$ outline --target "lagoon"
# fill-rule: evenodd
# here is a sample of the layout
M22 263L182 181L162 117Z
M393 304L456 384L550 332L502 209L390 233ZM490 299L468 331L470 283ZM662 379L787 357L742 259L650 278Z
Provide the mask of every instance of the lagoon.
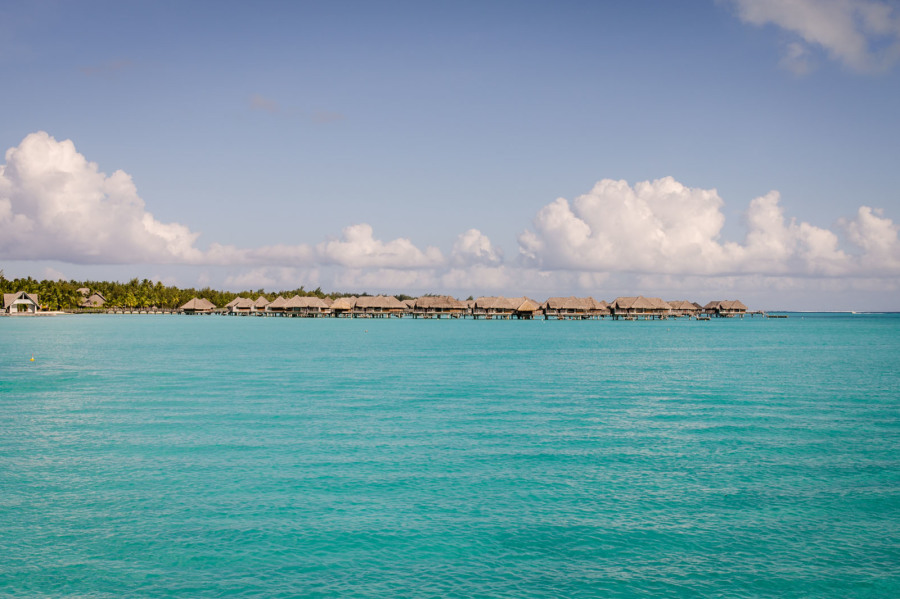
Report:
M544 597L719 596L837 597L898 595L900 583L900 316L803 314L784 320L754 319L674 320L650 322L295 319L96 315L0 319L0 595L117 597L336 596Z

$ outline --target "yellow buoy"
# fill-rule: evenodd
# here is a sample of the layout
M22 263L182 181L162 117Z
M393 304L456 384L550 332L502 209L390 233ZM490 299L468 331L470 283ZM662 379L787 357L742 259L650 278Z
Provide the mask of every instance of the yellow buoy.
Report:
M34 356L32 355L31 359L29 360L32 362L36 361L35 360Z

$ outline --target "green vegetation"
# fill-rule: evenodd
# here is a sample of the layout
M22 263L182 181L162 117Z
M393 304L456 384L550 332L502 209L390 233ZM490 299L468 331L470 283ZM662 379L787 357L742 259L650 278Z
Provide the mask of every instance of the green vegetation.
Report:
M238 296L255 299L262 295L271 301L279 295L289 298L295 295L337 298L348 295L343 293L325 293L319 288L309 291L303 287L271 293L262 289L242 291L238 293L218 290L207 287L201 289L189 288L183 289L148 280L132 279L126 283L102 281L64 281L36 280L30 277L8 280L0 269L0 292L5 293L25 292L38 295L38 299L43 309L52 310L66 310L77 309L85 298L78 290L85 287L91 293L99 293L107 300L103 309L112 307L131 308L177 308L194 297L204 298L221 308Z

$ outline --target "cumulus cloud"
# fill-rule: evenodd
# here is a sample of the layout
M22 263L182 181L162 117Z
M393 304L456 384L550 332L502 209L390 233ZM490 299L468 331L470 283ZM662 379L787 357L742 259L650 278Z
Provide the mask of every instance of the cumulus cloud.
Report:
M551 269L675 272L693 272L706 273L721 270L727 263L726 253L717 240L725 219L721 211L722 201L715 190L691 189L669 177L654 181L638 183L632 188L627 182L606 179L598 182L590 192L575 199L572 203L560 198L540 210L534 221L534 231L527 231L519 236L520 252L528 263Z
M130 176L119 170L108 176L77 152L71 140L59 142L45 132L29 134L19 145L6 151L6 164L0 166L0 253L11 259L60 259L73 263L196 262L202 258L201 252L193 246L199 234L178 223L162 223L146 210Z
M59 142L43 132L30 135L6 153L6 164L0 166L0 258L9 261L53 260L71 264L174 264L210 267L227 286L238 288L321 286L334 289L404 292L513 293L586 293L606 297L602 289L614 289L616 294L672 291L672 296L690 296L693 289L749 292L759 285L794 293L803 288L829 290L834 286L851 289L895 289L900 285L900 227L879 209L863 206L829 230L787 215L775 190L752 200L744 215L745 235L741 241L723 240L724 202L715 189L691 188L670 177L633 184L604 178L587 193L570 201L560 197L537 211L531 228L518 235L519 259L507 263L500 248L477 228L461 232L446 255L436 247L419 248L409 238L379 239L370 224L360 223L343 228L340 236L314 244L302 243L245 248L213 242L204 251L195 246L199 235L180 223L161 223L147 210L129 175L119 170L108 176L77 152L71 141ZM209 272L203 272L197 282L213 282Z
M317 271L287 267L261 267L226 275L225 282L227 287L235 289L258 289L262 288L273 289L291 289L303 286L313 288L317 285L318 277Z
M452 248L451 257L452 263L457 266L462 266L474 264L497 265L503 261L503 254L501 249L494 246L488 237L476 229L471 229L459 235Z
M789 44L782 64L795 72L805 73L810 67L808 54L810 46L824 49L828 56L854 71L865 72L884 70L894 65L900 57L900 14L894 5L876 0L793 0L789 2L782 0L733 0L739 16L744 22L756 25L772 24L798 35L803 40Z
M443 254L436 247L429 247L423 251L416 247L409 239L401 238L386 242L374 238L372 226L365 224L357 224L343 228L341 238L320 243L316 247L318 257L324 264L334 264L350 268L392 268L396 269L413 268L425 268L438 266L444 263Z
M632 187L625 181L602 180L588 193L569 202L561 197L541 209L533 220L533 228L519 235L520 253L524 264L542 269L583 271L689 275L724 275L746 273L778 275L822 276L900 274L898 227L875 210L862 206L855 219L841 223L847 232L847 245L857 246L855 252L845 251L837 234L833 231L785 217L778 192L771 192L752 201L745 215L747 233L743 244L719 239L725 218L721 210L723 203L716 190L689 188L670 177L637 184Z

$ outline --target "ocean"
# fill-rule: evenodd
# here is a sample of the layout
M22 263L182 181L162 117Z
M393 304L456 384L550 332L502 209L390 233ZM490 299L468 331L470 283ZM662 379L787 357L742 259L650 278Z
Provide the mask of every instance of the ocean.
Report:
M155 315L0 318L0 597L900 597L900 315L792 314L787 320L757 318L641 322L298 319Z

